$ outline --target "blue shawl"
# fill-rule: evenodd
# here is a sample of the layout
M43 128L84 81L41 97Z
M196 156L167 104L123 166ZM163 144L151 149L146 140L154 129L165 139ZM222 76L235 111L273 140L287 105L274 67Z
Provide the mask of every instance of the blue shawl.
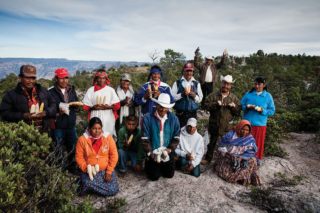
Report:
M256 155L255 154L258 150L255 140L251 133L250 135L245 137L241 137L234 139L233 138L234 135L237 134L235 130L232 130L228 132L223 136L222 135L221 140L219 146L220 147L226 147L231 145L236 146L247 146L251 144L253 145L253 149L249 149L244 152L243 154L235 156L242 159L243 159L245 167L246 167L249 159L253 157L255 157L257 160L258 166L260 166L260 162Z

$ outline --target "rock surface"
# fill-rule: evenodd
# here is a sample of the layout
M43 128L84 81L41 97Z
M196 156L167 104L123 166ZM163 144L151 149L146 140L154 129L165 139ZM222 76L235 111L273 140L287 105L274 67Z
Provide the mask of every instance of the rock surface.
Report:
M118 178L120 191L115 197L126 198L127 205L120 208L121 212L267 212L260 209L256 206L251 205L249 197L243 197L243 194L247 194L251 191L251 187L247 187L237 184L231 184L226 182L213 173L212 164L210 165L201 167L201 176L197 178L190 176L179 171L177 171L172 179L161 178L155 182L149 181L144 173L145 172L135 173L130 168L124 178ZM274 157L264 157L259 172L263 184L262 188L272 186L275 179L275 173L281 172L286 174L288 178L301 174L307 176L299 185L295 186L276 187L276 196L285 206L288 212L320 212L320 180L319 176L320 172L320 143L315 140L313 134L302 134L290 133L291 139L286 140L283 145L291 155L285 159ZM91 195L92 201L96 209L106 209L106 204L109 198L96 195ZM85 197L79 197L74 203L80 203Z

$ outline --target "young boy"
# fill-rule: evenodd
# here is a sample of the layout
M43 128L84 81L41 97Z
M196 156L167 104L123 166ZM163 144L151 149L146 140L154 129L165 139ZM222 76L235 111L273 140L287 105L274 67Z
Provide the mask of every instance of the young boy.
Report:
M141 169L144 157L145 157L145 153L142 146L141 139L141 132L139 128L137 127L138 123L137 118L133 115L131 115L126 118L125 125L125 127L123 127L119 130L118 141L118 148L119 162L120 166L119 168L119 172L123 174L119 175L123 177L127 170L126 163L127 161L131 160L131 165L134 170L138 172L142 170ZM130 139L131 135L133 135L132 142L128 143L129 138ZM127 140L126 142L125 135L127 135Z

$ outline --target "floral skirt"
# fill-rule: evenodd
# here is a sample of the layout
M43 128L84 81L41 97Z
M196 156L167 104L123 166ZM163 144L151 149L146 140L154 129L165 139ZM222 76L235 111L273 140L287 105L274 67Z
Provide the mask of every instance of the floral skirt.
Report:
M260 186L261 182L260 178L257 174L258 168L257 160L254 156L248 160L248 166L245 168L243 168L243 163L241 163L241 168L236 171L231 167L233 163L230 157L226 155L227 156L223 156L220 152L214 164L214 170L217 175L228 182L232 183L236 183L238 182L244 185L248 185L252 184L256 186Z
M114 170L111 175L112 176L112 180L111 181L107 183L104 181L104 177L106 170L102 170L104 171L99 171L92 181L90 179L87 173L85 173L81 172L81 176L80 191L79 195L82 195L88 193L93 193L102 195L107 196L112 196L118 193L119 191L118 182L117 184L116 174Z

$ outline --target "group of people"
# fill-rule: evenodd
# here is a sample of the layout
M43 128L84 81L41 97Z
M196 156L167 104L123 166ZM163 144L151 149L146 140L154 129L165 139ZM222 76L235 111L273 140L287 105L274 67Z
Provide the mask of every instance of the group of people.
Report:
M266 80L262 77L256 78L254 86L240 101L230 90L234 81L230 75L220 77L221 83L221 89L213 93L213 87L218 78L218 69L222 67L228 52L224 51L223 56L219 63L215 64L213 56L207 56L204 63L198 63L198 52L195 56L194 64L188 62L183 66L182 77L174 82L172 89L165 81L161 68L156 65L151 67L147 81L138 92L131 86L131 75L122 73L119 84L114 90L110 85L110 81L105 70L98 70L93 79L92 87L88 89L82 101L84 110L88 111L89 124L84 134L77 139L75 130L76 114L80 109L79 101L74 87L68 84L69 76L67 69L60 68L55 71L55 83L51 88L47 89L36 83L36 67L29 65L24 65L20 68L19 81L18 85L4 95L0 108L0 115L4 121L15 122L23 120L43 133L50 135L59 145L60 149L59 158L64 155L62 147L65 145L69 156L66 169L75 174L80 173L81 181L79 189L80 194L92 192L108 196L116 194L119 190L115 170L118 163L118 171L120 176L125 176L127 169L127 162L131 160L131 167L138 172L144 169L149 179L156 182L160 177L173 178L176 169L180 169L189 174L196 177L200 177L200 164L208 164L212 161L217 139L221 138L218 148L219 154L213 165L215 173L220 177L231 183L254 184L259 186L260 180L257 171L262 159L267 120L268 116L274 114L275 109L272 97L267 91ZM210 114L208 130L211 136L206 155L203 161L204 149L203 137L197 132L197 112ZM194 66L200 70L199 82L194 78ZM243 120L235 126L234 122L235 118L240 115L243 110ZM44 108L43 112L31 110L44 103ZM69 104L69 110L65 110L65 104Z

